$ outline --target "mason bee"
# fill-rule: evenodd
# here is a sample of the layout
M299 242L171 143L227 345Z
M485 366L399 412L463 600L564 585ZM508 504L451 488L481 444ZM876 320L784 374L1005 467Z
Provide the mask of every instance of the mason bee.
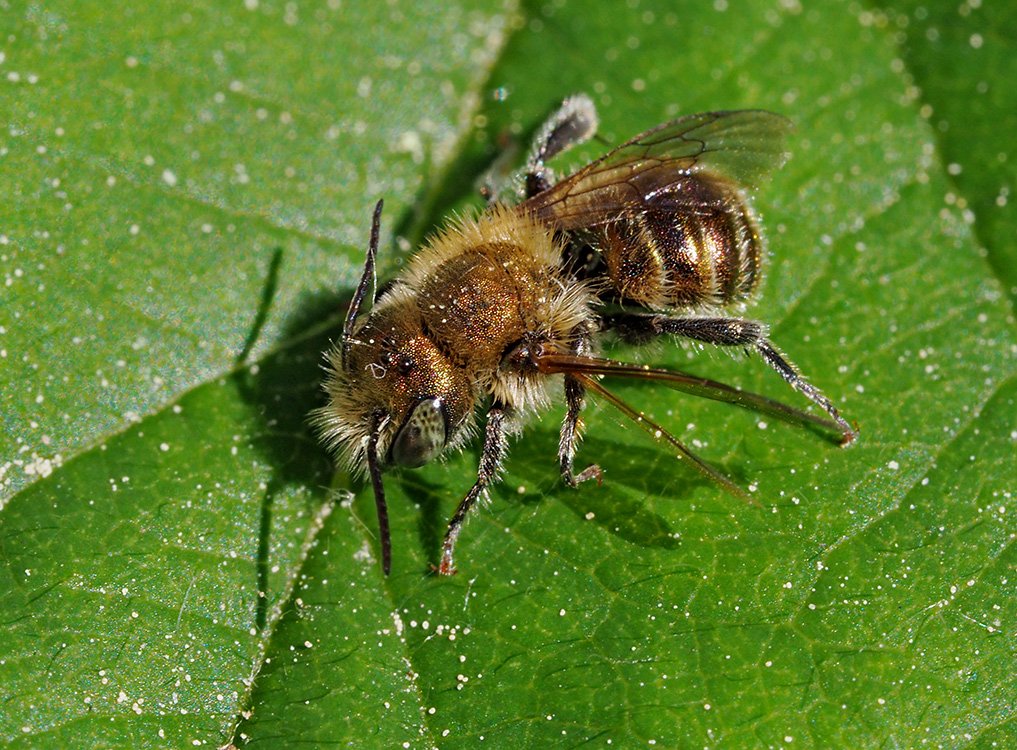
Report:
M509 436L518 433L526 418L549 405L552 381L562 380L566 412L560 431L558 460L561 477L571 486L602 475L596 464L576 474L574 460L582 429L581 411L588 391L604 399L655 437L666 441L698 470L737 496L744 492L693 453L671 433L620 399L601 382L604 375L655 381L700 396L731 403L836 434L843 445L852 441L857 433L822 392L809 382L769 339L764 323L721 314L747 303L759 284L764 242L745 191L785 161L784 140L792 125L780 115L758 110L708 112L684 117L648 130L559 181L545 162L596 133L597 116L591 99L582 95L569 98L537 134L521 181L521 200L510 206L489 188L490 206L477 217L457 219L431 238L362 316L363 302L374 282L382 202L376 206L364 270L345 319L341 340L327 355L326 405L313 413L313 422L340 464L369 477L376 500L383 570L391 570L391 544L382 473L388 467L419 467L483 434L483 445L476 479L448 523L437 573L453 575L455 545L470 510L497 479L506 458ZM601 340L611 333L633 343L668 336L756 352L778 375L827 414L826 419L718 382L675 371L613 361L599 355Z

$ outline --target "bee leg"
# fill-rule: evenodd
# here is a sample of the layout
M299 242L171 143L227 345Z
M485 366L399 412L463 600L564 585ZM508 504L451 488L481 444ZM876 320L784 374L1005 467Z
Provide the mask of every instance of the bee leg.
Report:
M587 141L595 135L599 120L594 103L590 97L584 94L576 94L566 99L555 113L541 126L533 140L527 162L524 178L526 198L530 198L549 188L555 180L553 171L545 165L546 161L571 148Z
M546 190L555 183L555 174L544 162L563 152L590 139L595 135L599 120L593 100L584 94L578 94L566 99L538 130L532 141L525 166L521 171L521 191L524 198L529 198ZM518 145L510 139L502 148L500 154L479 181L479 190L482 197L490 204L504 200L506 193L518 201L520 189L520 172L511 169L518 161Z
M517 141L506 135L498 139L498 155L477 181L477 186L480 194L489 206L506 200L506 194L513 193L513 176L517 174L520 147ZM508 198L513 202L519 199L516 195L514 199Z
M436 572L441 575L452 575L457 572L454 563L454 548L469 511L486 492L488 487L497 477L507 452L507 411L502 407L492 405L487 414L484 442L476 482L460 503L450 521L444 539L441 560Z
M841 415L829 399L815 386L809 382L769 339L767 327L758 321L735 318L685 318L648 314L621 313L607 316L604 321L605 328L615 331L624 338L636 341L662 334L670 334L718 346L744 346L755 350L771 368L777 372L793 389L797 390L827 413L836 423L842 432L841 444L848 444L856 438L857 432Z
M576 449L581 437L581 412L585 403L585 388L577 378L566 374L564 378L564 384L567 412L562 424L560 433L559 454L560 469L563 480L571 487L575 487L579 484L590 479L596 479L599 485L603 473L599 466L591 465L577 475L573 470Z

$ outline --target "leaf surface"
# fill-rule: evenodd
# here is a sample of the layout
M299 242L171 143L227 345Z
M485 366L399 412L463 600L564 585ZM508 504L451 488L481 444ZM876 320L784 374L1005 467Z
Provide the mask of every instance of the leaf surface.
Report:
M849 3L756 5L643 3L603 12L573 1L508 9L462 3L440 14L393 5L250 3L232 8L155 3L100 13L70 2L21 11L0 57L10 126L0 137L0 172L12 198L2 226L5 301L0 309L4 423L0 523L0 606L8 635L0 649L0 740L11 746L347 745L369 747L745 746L1008 745L1015 741L1012 663L1017 342L1005 269L1015 236L978 223L1006 176L964 181L1010 141L991 131L992 105L970 116L989 141L957 161L938 121L922 111L927 91L954 131L939 59L895 20L918 10L872 11ZM446 520L472 480L478 448L421 470L386 476L396 553L391 577L380 575L371 491L331 471L304 418L317 399L318 362L359 274L373 200L387 198L382 267L392 272L402 260L393 233L415 242L453 208L475 203L475 181L506 142L521 143L563 96L578 90L596 98L604 138L558 160L563 171L665 119L706 109L769 108L793 118L792 160L754 193L772 248L760 299L747 313L770 324L774 341L862 428L858 444L844 451L805 430L645 384L608 382L624 398L669 427L756 498L756 506L725 495L601 403L591 403L580 459L605 468L603 486L560 487L555 466L559 406L513 443L505 479L463 532L457 578L431 577ZM760 361L676 347L611 349L612 356L685 369L800 404ZM992 92L1004 84L1004 62L983 71ZM994 16L977 32L994 41L1005 27ZM979 78L975 63L960 63L955 80Z

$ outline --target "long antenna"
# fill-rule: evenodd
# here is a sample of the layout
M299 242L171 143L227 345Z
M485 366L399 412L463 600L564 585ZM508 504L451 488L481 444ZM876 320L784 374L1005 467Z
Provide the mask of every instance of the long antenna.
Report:
M370 242L364 266L363 273L348 310L344 325L341 343L341 355L343 363L346 361L350 346L354 325L369 285L376 287L375 265L379 242L381 216L383 205L383 198L377 202L373 215Z
M383 572L386 576L390 573L391 565L391 540L387 506L377 454L377 445L381 432L381 428L385 421L385 416L376 413L367 445L367 460L369 473L375 497L378 520Z

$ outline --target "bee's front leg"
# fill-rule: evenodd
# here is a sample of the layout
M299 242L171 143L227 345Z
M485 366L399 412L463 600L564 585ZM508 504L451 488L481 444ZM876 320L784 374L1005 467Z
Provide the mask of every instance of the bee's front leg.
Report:
M498 478L507 452L508 421L509 415L505 407L493 404L487 414L484 443L477 474L477 480L457 508L448 525L444 540L441 560L437 569L438 575L452 575L457 572L454 563L454 548L468 513L478 500L487 492L487 488Z

